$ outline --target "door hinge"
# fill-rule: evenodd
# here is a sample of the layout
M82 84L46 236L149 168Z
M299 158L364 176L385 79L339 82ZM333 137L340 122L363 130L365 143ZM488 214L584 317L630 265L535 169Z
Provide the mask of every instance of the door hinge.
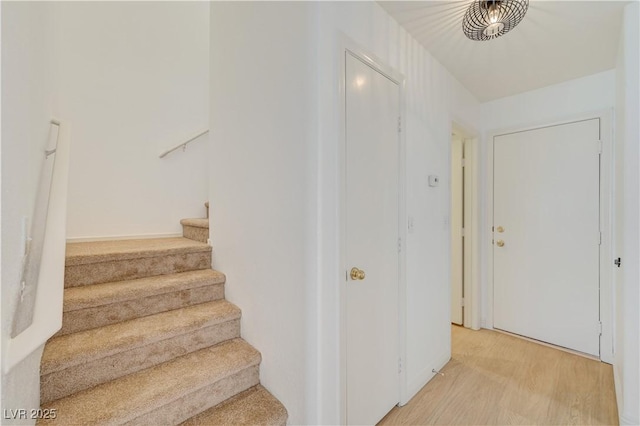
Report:
M465 237L465 228L463 228L465 227L461 228L461 236L464 237Z
M402 360L400 357L398 360L398 373L400 374L402 371Z
M401 238L398 238L398 244L397 249L398 247L398 253L400 253L401 252L402 244Z
M398 133L401 133L402 129L401 121L401 117L399 115L398 120Z
M600 140L598 140L597 143L598 154L601 154L602 152L602 141Z
M460 301L461 303L461 307L464 307L465 305L465 301L464 296L463 299L462 297Z
M602 336L602 323L600 320L598 323L598 330L599 336Z
M461 161L461 166L464 168L466 166L466 162L465 158L462 158Z
M599 245L603 244L602 243L602 232L599 232Z

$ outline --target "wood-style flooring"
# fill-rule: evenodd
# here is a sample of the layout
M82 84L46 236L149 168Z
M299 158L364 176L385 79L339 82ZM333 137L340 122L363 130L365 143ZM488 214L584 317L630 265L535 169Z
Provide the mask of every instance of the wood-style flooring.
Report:
M441 370L446 376L435 376L405 407L396 407L378 424L385 425L619 425L612 370L610 365L495 331L485 330L474 331L456 326L452 326L452 360Z

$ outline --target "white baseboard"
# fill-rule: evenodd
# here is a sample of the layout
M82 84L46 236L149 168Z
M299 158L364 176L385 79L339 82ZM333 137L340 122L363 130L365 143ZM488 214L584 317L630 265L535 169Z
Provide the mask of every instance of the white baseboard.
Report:
M619 425L631 425L635 426L640 425L640 418L634 418L628 415L624 412L623 399L622 382L622 378L619 370L616 364L614 362L613 366L614 384L618 411L619 421Z
M101 236L87 237L77 237L67 238L67 242L73 243L74 242L85 242L106 241L121 240L144 239L165 238L169 238L182 237L182 233L170 233L166 234L154 234L132 235Z
M621 426L622 425L636 426L640 425L640 419L631 419L630 417L626 417L623 412L623 414L619 416L619 421Z
M622 379L618 367L614 361L613 368L614 384L614 388L619 416L620 425L622 423L622 397L623 399L622 390Z
M440 370L448 363L451 358L451 354L447 352L436 358L434 362L430 362L427 367L420 372L415 379L408 383L402 398L401 399L399 405L402 406L406 404L437 374L432 372L433 369Z

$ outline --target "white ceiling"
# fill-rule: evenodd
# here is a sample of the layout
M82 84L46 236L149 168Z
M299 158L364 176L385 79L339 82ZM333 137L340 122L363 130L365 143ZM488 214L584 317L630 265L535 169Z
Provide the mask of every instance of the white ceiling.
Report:
M520 93L615 68L619 37L622 21L622 9L629 1L560 1L530 0L529 9L522 22L508 33L496 39L487 41L473 41L466 38L462 31L462 18L471 0L451 0L447 1L379 1L382 7L389 13L468 89L482 102Z

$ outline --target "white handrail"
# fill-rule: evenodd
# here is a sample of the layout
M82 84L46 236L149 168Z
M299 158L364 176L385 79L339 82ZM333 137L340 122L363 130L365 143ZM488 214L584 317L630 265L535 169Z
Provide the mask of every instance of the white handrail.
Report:
M66 236L67 191L68 181L70 133L69 126L56 120L51 120L52 124L59 126L58 137L55 150L55 154L43 242L32 323L20 333L8 341L3 368L5 374L42 345L62 327L62 321Z
M201 136L209 132L209 131L210 130L206 129L188 139L184 142L181 143L177 145L172 148L165 151L159 155L159 158L163 158L170 153L180 148L186 149L187 144L195 140Z

